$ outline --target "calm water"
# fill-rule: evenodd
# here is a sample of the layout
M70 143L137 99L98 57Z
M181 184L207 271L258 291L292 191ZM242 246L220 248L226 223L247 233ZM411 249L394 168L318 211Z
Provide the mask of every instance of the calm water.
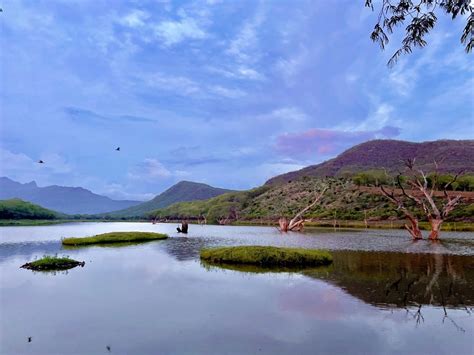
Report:
M0 227L0 353L5 354L278 354L322 353L343 354L473 354L474 347L474 233L443 233L443 243L434 244L424 240L413 244L403 231L316 231L303 234L280 234L275 228L259 227L190 226L190 234L185 238L174 233L176 225L127 223L79 223L73 224L33 227ZM334 264L328 267L291 272L250 268L232 269L200 264L198 255L201 247L242 244L281 245L326 248L334 251ZM60 243L61 237L89 235L118 230L146 230L170 233L171 239L124 247L92 247L64 250ZM84 268L77 268L61 273L37 273L18 268L22 264L47 253L65 255L87 263Z

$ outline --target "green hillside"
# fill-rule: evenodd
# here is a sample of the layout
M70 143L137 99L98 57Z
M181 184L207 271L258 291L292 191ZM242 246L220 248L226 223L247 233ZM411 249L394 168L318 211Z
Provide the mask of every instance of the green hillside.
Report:
M360 186L350 179L320 178L305 177L305 178L281 185L266 185L262 187L247 191L229 193L204 201L198 201L177 203L165 208L154 211L151 215L161 218L174 219L179 219L183 218L196 219L200 216L206 216L208 222L215 222L222 218L230 217L231 220L246 221L264 220L275 221L282 216L291 217L313 201L324 185L329 187L317 205L306 214L307 218L321 219L362 220L366 217L373 220L385 220L391 217L398 217L403 219L403 215L398 212L390 201L382 195L379 188L373 187ZM462 203L451 215L451 220L474 220L474 192L462 192L467 196Z
M10 199L8 200L0 200L0 219L19 219L42 220L50 220L55 219L61 217L65 216L54 211L47 209L35 204L18 199Z

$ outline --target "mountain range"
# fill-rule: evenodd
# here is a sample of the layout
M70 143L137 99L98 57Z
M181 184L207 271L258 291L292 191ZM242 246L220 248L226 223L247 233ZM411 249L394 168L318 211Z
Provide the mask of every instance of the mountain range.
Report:
M462 170L466 173L474 173L474 140L443 140L419 143L393 140L374 140L360 144L349 149L334 158L317 165L312 165L300 170L277 176L267 181L263 189L256 189L261 193L271 186L282 185L306 177L313 178L351 176L358 172L377 169L385 169L390 175L404 170L403 159L416 158L417 166L427 172L433 171L435 160L439 165L439 171L445 173L456 173ZM110 216L114 218L144 216L153 211L166 208L178 202L201 201L211 199L227 193L233 192L208 203L226 206L238 200L249 201L257 203L254 190L250 190L247 196L245 191L240 192L214 187L201 183L182 181L174 185L151 200L146 202L123 200L114 200L107 197L95 194L90 191L80 187L49 186L40 187L34 182L22 184L5 177L0 179L0 200L16 198L31 202L52 210L68 214L95 214L103 216ZM171 215L181 211L168 210ZM307 186L294 185L307 190ZM292 193L299 194L294 188ZM218 208L214 206L217 214Z
M93 214L122 209L141 203L141 201L123 200L114 200L107 197L96 194L86 189L79 187L69 187L53 185L39 188L35 181L23 184L12 180L6 177L0 177L0 200L12 199L17 198L37 204L45 208L60 212L67 214Z
M395 174L404 170L403 160L415 158L417 167L427 172L434 171L434 160L439 164L439 172L446 173L457 173L461 171L468 173L474 172L474 140L439 140L419 143L395 140L373 140L355 146L345 151L336 157L319 164L306 167L300 170L287 173L269 179L265 184L278 184L300 179L305 176L314 177L335 177L354 174L358 172L376 169L384 169L390 174Z

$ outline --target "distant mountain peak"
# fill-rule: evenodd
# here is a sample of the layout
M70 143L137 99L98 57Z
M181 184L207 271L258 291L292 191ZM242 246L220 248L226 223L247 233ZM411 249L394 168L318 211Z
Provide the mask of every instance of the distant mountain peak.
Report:
M199 200L205 200L232 191L230 190L220 188L216 188L204 183L183 180L175 184L160 194L156 196L151 200L129 208L111 213L111 215L118 216L140 216L157 209L163 208L178 202L194 201Z
M38 187L37 183L35 181L31 181L31 182L24 184L25 186L32 187Z
M17 198L37 204L49 209L68 214L96 214L126 208L140 203L141 201L113 200L105 196L99 195L81 187L71 187L54 185L42 187L38 187L35 181L23 184L10 179L6 177L0 177L0 199L8 199Z

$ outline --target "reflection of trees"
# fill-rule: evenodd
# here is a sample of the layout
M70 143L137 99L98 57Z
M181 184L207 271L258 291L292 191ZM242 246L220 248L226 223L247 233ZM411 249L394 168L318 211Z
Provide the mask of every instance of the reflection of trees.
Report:
M328 268L304 272L311 277L322 278L336 284L344 289L349 293L373 305L405 308L409 306L429 305L440 306L445 309L450 307L461 308L468 310L474 305L474 257L436 254L375 253L363 252L350 252L333 252L334 262L332 266Z
M326 280L342 288L352 295L367 303L388 308L406 308L406 315L415 321L417 325L424 322L423 311L423 306L428 305L442 307L444 313L443 323L449 321L458 331L466 332L449 315L449 308L461 309L471 314L474 303L474 257L437 254L376 253L364 252L333 252L334 260L333 265L327 268L310 270L303 273L308 276Z

